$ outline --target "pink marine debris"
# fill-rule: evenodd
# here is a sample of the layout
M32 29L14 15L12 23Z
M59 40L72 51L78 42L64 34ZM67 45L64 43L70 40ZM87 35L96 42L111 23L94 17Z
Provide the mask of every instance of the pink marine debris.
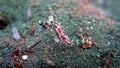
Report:
M30 19L32 18L32 10L33 9L29 8L27 10L27 18Z
M21 37L20 36L16 27L13 27L12 31L13 35L13 38L16 40L20 40Z

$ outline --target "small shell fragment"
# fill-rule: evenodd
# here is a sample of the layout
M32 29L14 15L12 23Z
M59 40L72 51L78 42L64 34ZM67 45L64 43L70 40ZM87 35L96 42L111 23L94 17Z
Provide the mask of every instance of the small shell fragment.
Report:
M22 55L22 59L25 60L29 57L26 55Z

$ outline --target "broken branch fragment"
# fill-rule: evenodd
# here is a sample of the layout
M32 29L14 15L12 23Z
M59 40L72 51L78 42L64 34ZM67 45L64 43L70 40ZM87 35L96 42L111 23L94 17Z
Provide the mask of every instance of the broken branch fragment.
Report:
M27 46L24 50L25 51L33 48L38 45L41 41L40 39L39 41L32 45Z

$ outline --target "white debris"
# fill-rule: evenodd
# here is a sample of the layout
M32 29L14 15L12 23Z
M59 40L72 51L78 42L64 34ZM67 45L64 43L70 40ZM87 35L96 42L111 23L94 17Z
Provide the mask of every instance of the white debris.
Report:
M29 57L26 55L22 55L22 59L25 60Z
M20 40L21 37L20 36L18 31L16 27L13 27L12 31L13 35L13 38L16 40Z
M98 57L100 57L99 53L97 56Z
M90 28L91 29L93 29L92 25Z
M50 22L53 21L54 21L54 20L53 16L49 16L48 18Z
M106 43L109 45L110 45L110 42Z
M41 22L41 20L39 20L39 25Z
M89 30L89 27L85 28L88 30Z

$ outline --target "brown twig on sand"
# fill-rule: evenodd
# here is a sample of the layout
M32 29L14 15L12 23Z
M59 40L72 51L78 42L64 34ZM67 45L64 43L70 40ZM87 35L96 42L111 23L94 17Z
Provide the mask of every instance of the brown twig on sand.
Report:
M34 22L33 19L30 25L30 34L33 35L34 35L35 31Z

